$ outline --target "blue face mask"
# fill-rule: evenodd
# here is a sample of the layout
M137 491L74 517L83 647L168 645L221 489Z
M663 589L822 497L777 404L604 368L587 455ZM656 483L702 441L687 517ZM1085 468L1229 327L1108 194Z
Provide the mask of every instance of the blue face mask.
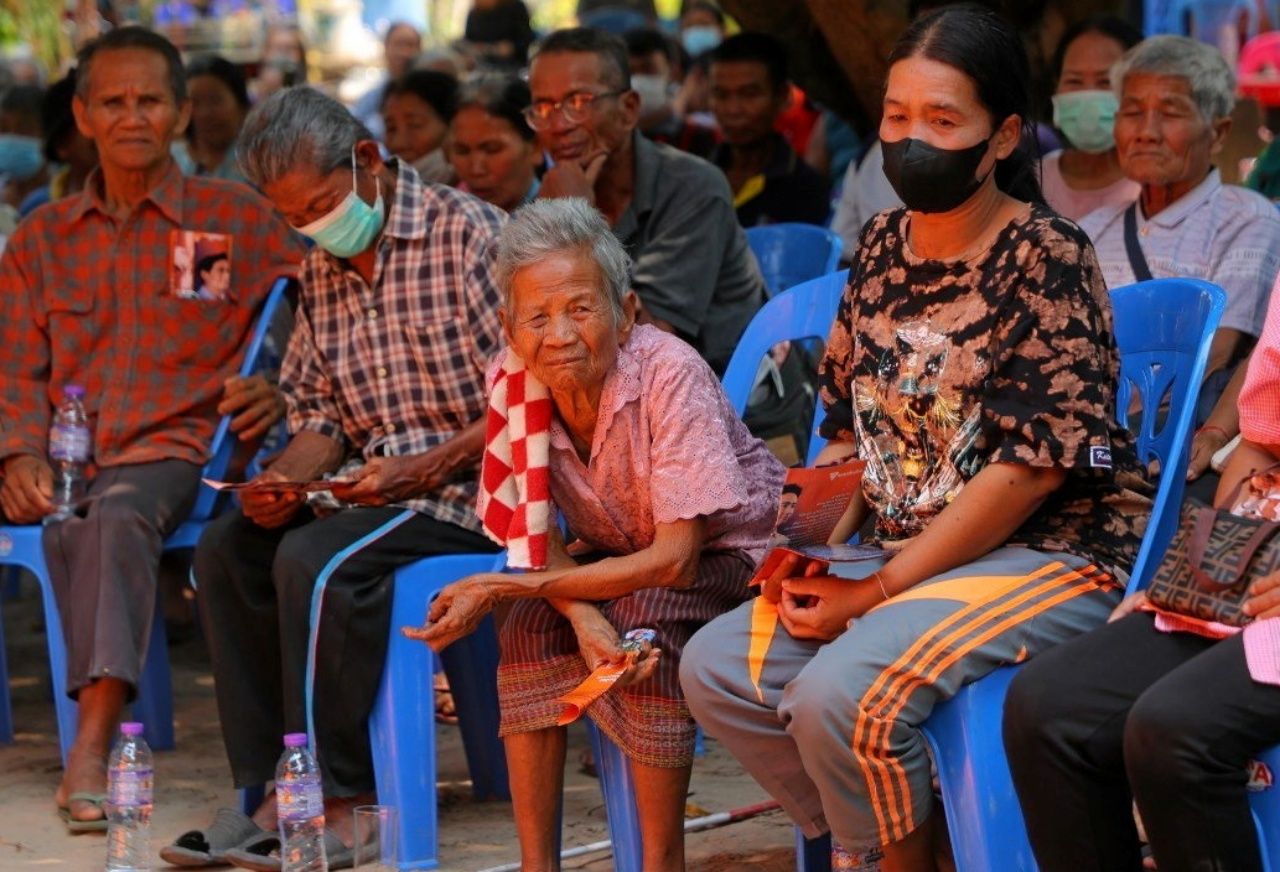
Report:
M0 135L0 173L7 175L19 181L26 181L35 176L44 165L41 141L34 137L7 133Z
M379 183L377 198L372 206L363 201L356 191L356 161L353 147L352 154L352 190L333 210L303 227L294 227L298 232L312 239L316 244L337 257L349 258L367 249L382 228L384 220L383 201Z
M692 26L684 30L681 35L682 44L691 57L696 57L717 47L723 38L717 28L710 26Z

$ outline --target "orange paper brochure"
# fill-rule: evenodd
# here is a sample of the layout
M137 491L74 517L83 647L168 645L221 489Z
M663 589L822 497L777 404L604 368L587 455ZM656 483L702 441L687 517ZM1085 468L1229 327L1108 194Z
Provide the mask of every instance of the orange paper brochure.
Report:
M854 496L860 489L865 463L861 460L854 458L835 465L817 467L788 469L779 504L779 510L770 546L818 545L827 543Z
M610 664L597 668L578 686L557 700L564 706L556 725L564 726L578 719L593 702L609 690L629 667L634 664L646 645L650 644L656 637L656 632L651 629L634 629L627 633L620 646L627 654L626 660L619 664Z

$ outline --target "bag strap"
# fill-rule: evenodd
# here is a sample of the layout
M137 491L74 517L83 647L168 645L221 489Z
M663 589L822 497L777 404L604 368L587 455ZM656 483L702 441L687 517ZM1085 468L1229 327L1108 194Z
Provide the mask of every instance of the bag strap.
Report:
M1217 511L1210 507L1199 507L1192 510L1194 520L1188 543L1187 559L1194 579L1199 586L1212 590L1231 588L1240 583L1258 549L1280 530L1280 522L1266 522L1260 523L1243 547L1233 578L1227 582L1218 582L1206 573L1201 567L1208 541L1218 515Z
M1153 277L1139 242L1137 230L1136 212L1139 204L1135 200L1125 212L1124 219L1124 238L1127 255L1136 282L1150 281Z

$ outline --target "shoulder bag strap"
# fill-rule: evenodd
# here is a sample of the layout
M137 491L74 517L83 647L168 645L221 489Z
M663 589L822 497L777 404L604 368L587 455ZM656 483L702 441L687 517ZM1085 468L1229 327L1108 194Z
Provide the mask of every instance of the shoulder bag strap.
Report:
M1153 278L1138 239L1136 213L1139 203L1135 201L1125 212L1124 219L1124 241L1129 262L1136 281L1149 281Z

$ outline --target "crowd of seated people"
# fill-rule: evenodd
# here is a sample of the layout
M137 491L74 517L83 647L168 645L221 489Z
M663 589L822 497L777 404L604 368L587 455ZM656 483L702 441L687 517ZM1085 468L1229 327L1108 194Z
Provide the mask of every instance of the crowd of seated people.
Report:
M1065 30L1038 84L1018 29L985 6L919 0L888 59L879 127L860 135L799 91L786 45L771 34L736 31L714 3L688 2L674 33L660 28L650 5L583 11L585 25L535 35L522 0L482 0L459 43L423 50L422 34L402 21L384 32L385 74L349 107L311 85L297 28L275 27L256 77L214 54L184 59L163 35L123 26L86 45L64 79L0 92L4 317L0 327L0 523L37 524L54 510L48 428L65 384L83 384L94 437L88 499L43 534L80 720L54 800L70 832L104 830L107 749L142 674L164 539L189 513L219 417L252 452L271 428L288 429L235 502L207 525L191 563L234 787L270 781L283 734L308 729L305 676L314 590L323 585L313 692L331 869L352 863L352 808L375 800L368 720L386 654L394 569L432 554L496 552L509 541L484 508L500 498L481 459L501 448L511 380L543 392L549 413L538 429L547 494L514 493L535 512L540 553L509 552L520 574L476 574L445 588L416 635L439 651L493 613L500 619L499 706L524 870L555 869L565 739L556 698L608 663L623 675L588 714L631 762L646 870L683 869L683 816L697 719L810 837L830 832L841 850L880 856L884 872L929 872L946 838L921 727L936 705L1004 663L1028 661L1005 710L1005 742L1036 858L1045 870L1141 868L1134 800L1158 869L1261 869L1244 791L1247 760L1280 739L1280 573L1254 586L1245 633L1195 634L1141 597L1121 599L1149 518L1158 468L1141 467L1116 402L1119 360L1108 290L1152 278L1195 276L1224 288L1227 306L1210 348L1186 473L1221 510L1236 511L1235 486L1280 459L1280 212L1263 195L1224 181L1217 164L1235 106L1235 77L1216 47L1181 36L1147 37L1116 17L1084 18ZM740 338L769 295L746 230L790 221L833 228L852 270L820 358L782 345L768 359L741 420L719 385ZM815 397L825 411L818 465L864 460L863 480L830 542L860 534L884 554L834 571L791 558L755 592L746 588L772 536L787 463L799 462ZM251 810L225 809L160 852L173 865L279 868L275 795ZM294 281L275 372L234 377L269 285L281 275ZM624 653L621 634L641 626L656 631L637 657ZM277 484L333 478L321 502Z

